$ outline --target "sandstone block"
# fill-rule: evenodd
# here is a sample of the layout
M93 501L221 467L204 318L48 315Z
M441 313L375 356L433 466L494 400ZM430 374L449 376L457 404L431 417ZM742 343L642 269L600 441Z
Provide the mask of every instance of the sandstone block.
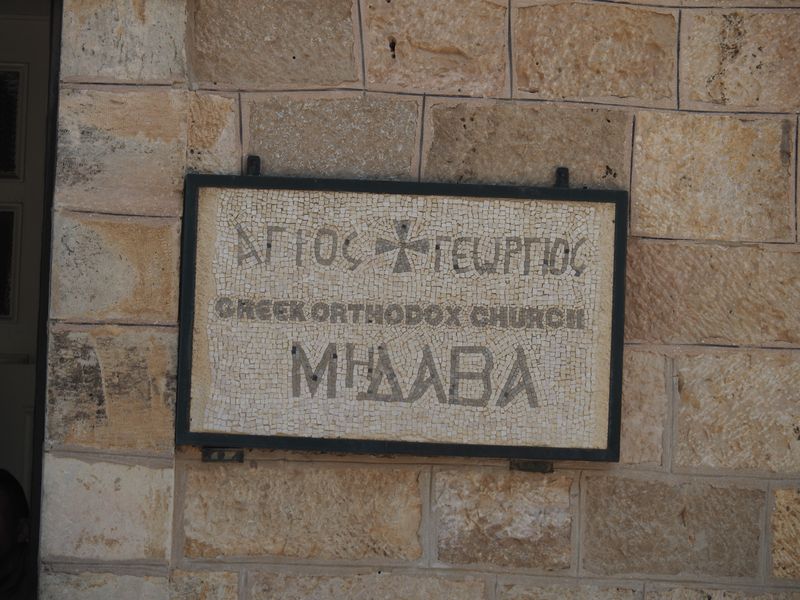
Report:
M258 154L262 161L262 172L276 175L351 178L417 179L419 116L421 107L419 99L376 94L342 93L334 95L245 95L246 154Z
M253 600L338 600L346 598L360 599L403 600L415 598L434 600L447 600L456 598L466 600L483 600L485 596L485 584L482 580L473 578L457 579L429 576L413 575L401 575L383 572L366 574L334 576L320 575L297 575L262 573L254 575L249 598Z
M582 554L583 566L588 573L608 575L630 575L642 573L664 575L738 577L755 577L758 573L761 513L766 502L763 490L732 487L695 482L686 483L661 480L646 480L589 474L584 481L586 493Z
M691 353L676 359L679 393L675 464L695 468L707 467L792 473L800 473L800 404L797 399L800 386L800 355L793 352L772 351Z
M716 589L706 589L682 587L675 587L648 591L645 596L645 600L800 600L800 592L783 591L773 592L739 591Z
M441 101L431 103L427 110L423 178L429 181L539 185L552 186L556 167L569 165L571 185L601 188L627 189L629 180L631 116L621 111L536 104L514 104L506 102L471 101Z
M547 99L573 99L621 102L667 107L676 107L676 80L677 15L674 11L607 4L570 2L564 3L546 3L516 0L512 18L512 28L514 55L515 91L529 97Z
M174 90L142 91L136 90L116 91L63 89L60 97L55 206L103 212L161 216L180 215L187 137L185 93Z
M239 596L238 589L238 574L227 572L193 571L174 571L170 578L171 595L169 600L238 600Z
M236 97L198 92L191 95L189 105L188 150L188 166L191 171L204 173L227 174L241 174L241 150L239 128L238 101Z
M790 248L771 246L724 246L640 241L629 242L626 301L626 340L660 343L698 343L735 345L800 346L800 263L797 252Z
M528 473L480 470L454 470L435 473L434 482L435 519L437 531L438 560L447 563L488 563L508 567L522 567L547 571L567 570L571 562L571 536L574 508L570 495L572 478L568 476L540 476Z
M49 346L47 440L49 446L86 447L101 450L128 450L137 452L171 455L174 447L174 415L176 380L177 335L175 331L156 328L105 326L81 326L56 324L51 327Z
M370 88L397 91L411 91L459 95L498 96L508 95L507 2L499 0L447 0L431 3L426 0L361 0L365 24L365 51L367 82Z
M88 321L105 320L132 322L174 324L177 318L179 243L180 224L177 220L158 218L136 218L61 212L56 215L54 224L53 267L51 298L51 317L60 319Z
M800 85L800 47L797 42L800 25L800 12L764 12L734 9L689 12L684 15L681 31L681 103L683 107L725 110L742 110L794 112L800 110L800 96L796 93Z
M289 3L278 0L243 0L233 3L226 0L198 0L190 3L188 55L193 81L202 87L238 89L282 89L302 87L351 86L360 82L360 70L355 0L301 0Z
M421 520L421 500L420 473L412 469L345 468L252 462L249 466L231 467L193 465L188 468L184 519L185 553L191 558L274 556L329 559L364 559L369 558L417 560L422 554L418 532Z
M632 228L633 234L654 237L712 239L735 241L792 241L794 237L794 207L793 176L795 124L794 119L643 112L637 116L634 158Z
M498 586L497 596L498 600L639 600L642 596L637 589L622 587L591 585L547 585L537 586L518 584L502 584Z
M163 561L168 559L171 534L172 490L173 472L171 468L155 468L103 462L85 462L70 458L56 457L49 453L44 461L42 527L42 554L44 559L77 558L102 561L135 560Z
M123 575L107 573L59 573L46 570L40 576L39 600L107 600L111 598L115 600L172 600L169 594L168 582L166 577Z
M185 60L184 43L186 24L186 9L184 1L166 0L115 0L111 2L76 0L65 0L63 14L60 76L64 81L101 82L123 82L169 83L185 80Z
M624 350L622 416L620 459L622 463L658 465L662 464L663 437L669 399L667 394L666 359L663 355L654 352L644 351L628 346Z
M800 546L798 542L800 538L800 489L776 489L774 493L771 524L772 536L771 556L772 572L773 577L788 579L800 580Z

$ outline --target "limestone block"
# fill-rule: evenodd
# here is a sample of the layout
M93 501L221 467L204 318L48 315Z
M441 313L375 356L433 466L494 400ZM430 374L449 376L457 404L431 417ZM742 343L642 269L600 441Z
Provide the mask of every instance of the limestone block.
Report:
M180 214L187 138L186 93L177 90L161 89L154 91L112 89L111 91L94 89L63 89L60 96L58 146L55 200L56 206L104 212L161 216L175 216Z
M162 577L83 572L79 573L59 573L46 570L40 576L39 600L122 600L172 600L169 593L167 577Z
M772 351L695 352L676 358L679 393L675 464L686 467L705 467L792 473L800 473L800 403L798 397L800 386L800 355L793 352Z
M53 324L50 331L48 359L47 442L49 447L59 446L93 448L100 450L126 450L144 453L172 455L174 446L174 415L176 378L177 331L160 328L101 326L86 326Z
M189 6L189 40L187 53L193 82L202 87L255 90L260 89L285 89L303 87L353 86L361 81L355 0L301 0L290 2L279 0L195 0Z
M238 574L227 572L214 572L213 571L174 571L170 578L171 595L169 600L239 600Z
M63 14L60 76L64 81L106 82L171 83L185 80L185 59L184 42L186 26L186 8L184 0L65 0Z
M800 538L800 489L776 489L774 493L771 523L772 538L771 553L772 576L778 578L800 580L800 546L798 542Z
M782 591L771 592L749 591L739 591L704 588L673 587L648 591L645 596L645 600L800 600L800 592Z
M171 324L177 321L178 276L180 223L175 219L122 217L60 212L55 215L53 242L53 271L51 295L51 317L60 319L86 321L105 320L159 324L164 323Z
M194 464L188 468L183 526L186 538L185 554L192 558L279 556L283 557L357 560L369 558L417 560L422 551L418 532L421 520L421 494L420 473L415 469L397 468L388 469L253 463L241 466L213 466Z
M734 9L685 12L681 30L681 55L680 78L682 107L724 110L742 110L792 112L800 110L800 47L797 42L800 31L800 12L773 12Z
M663 437L669 399L667 393L666 368L666 358L661 354L640 350L629 346L624 349L622 415L620 462L630 464L662 465Z
M433 3L426 0L362 0L362 12L365 24L365 56L368 87L375 89L483 96L497 96L508 95L507 1L503 0L443 0Z
M646 480L593 474L586 476L582 558L585 571L592 574L621 575L647 574L716 577L755 577L758 573L761 513L765 504L765 494L762 490L697 482L684 482L665 480Z
M568 2L564 3L546 3L516 0L512 18L515 93L534 98L595 100L672 107L676 106L676 81L677 15L675 11L597 3Z
M626 299L626 341L644 341L658 343L696 343L734 345L799 346L800 341L800 256L791 248L776 246L725 246L637 240L629 242Z
M640 592L636 589L625 587L590 585L543 585L537 586L526 584L502 584L498 586L497 596L498 600L639 600L641 596Z
M103 561L134 560L164 561L168 559L171 535L173 469L125 465L106 462L88 462L46 454L44 462L42 528L42 553L44 560L75 558Z
M423 179L430 181L538 185L553 186L556 167L569 166L571 185L608 189L628 189L632 116L619 110L558 106L547 104L514 104L507 102L477 101L435 101L426 109L425 158L423 165Z
M324 94L244 95L246 153L260 155L262 162L262 172L274 175L345 178L415 179L417 175L419 116L422 104L415 98L377 94L340 93Z
M637 115L634 149L632 232L637 235L654 237L712 239L734 241L792 241L794 237L794 205L793 176L795 124L794 118L752 117L643 112Z
M574 510L570 495L572 478L568 476L541 476L529 473L485 470L452 470L436 472L434 478L434 496L438 554L439 561L446 563L487 563L507 567L522 567L546 571L568 570L571 562L571 534Z
M418 575L400 575L381 571L377 573L333 576L321 575L296 575L265 573L254 574L251 578L253 582L249 598L253 600L338 600L347 598L358 599L405 600L410 599L448 600L456 598L466 600L483 600L485 596L485 584L481 579L469 578L460 579Z
M189 170L202 173L225 174L241 174L241 149L239 127L238 100L236 96L227 96L202 92L191 93L189 105L188 150L187 159Z

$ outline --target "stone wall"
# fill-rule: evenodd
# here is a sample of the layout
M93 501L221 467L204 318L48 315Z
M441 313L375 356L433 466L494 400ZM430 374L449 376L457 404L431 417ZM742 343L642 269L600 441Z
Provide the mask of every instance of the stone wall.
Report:
M43 599L188 599L465 598L479 600L800 598L800 245L797 240L797 119L800 106L800 6L796 0L671 0L630 3L499 0L65 0L57 182L55 202L42 554ZM628 267L622 457L620 465L558 463L550 476L509 470L508 461L248 452L244 465L201 464L198 448L173 449L182 178L189 171L237 174L249 153L260 154L265 174L551 185L555 166L569 166L573 185L630 190L632 201Z

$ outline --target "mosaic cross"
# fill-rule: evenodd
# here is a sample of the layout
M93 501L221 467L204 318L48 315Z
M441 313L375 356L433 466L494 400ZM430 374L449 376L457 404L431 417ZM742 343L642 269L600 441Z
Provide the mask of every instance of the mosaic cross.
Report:
M400 273L412 271L411 263L407 254L407 250L423 254L427 254L429 250L429 239L421 238L414 240L408 240L411 220L396 220L394 228L397 237L397 241L388 240L383 238L377 238L375 250L376 255L396 250L398 251L393 268L393 273Z

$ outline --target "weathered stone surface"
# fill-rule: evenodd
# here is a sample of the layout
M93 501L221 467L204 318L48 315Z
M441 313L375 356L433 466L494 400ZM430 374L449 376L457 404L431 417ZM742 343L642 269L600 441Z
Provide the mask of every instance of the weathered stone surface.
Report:
M364 178L415 179L417 174L418 139L420 104L418 98L396 97L377 94L341 93L320 95L316 94L245 95L246 154L258 154L262 161L262 171L273 175Z
M174 571L170 578L171 595L169 600L235 600L239 599L238 588L238 574L227 572L195 571Z
M622 463L662 465L663 436L668 404L666 373L666 357L660 354L641 350L629 346L624 349L622 415L620 459Z
M512 17L512 28L514 55L515 91L534 98L597 100L674 107L676 103L676 80L677 15L675 11L595 3L542 3L517 0Z
M198 92L191 95L189 106L188 152L187 158L189 169L195 172L222 174L239 174L241 170L241 151L239 130L238 102L236 97Z
M164 560L168 558L171 535L172 489L173 469L133 466L104 462L86 462L47 454L44 462L42 528L42 554L45 559L78 558L106 561L135 559L150 560Z
M63 89L60 97L58 147L55 201L56 206L116 213L151 215L180 215L181 199L187 138L186 96L183 92L166 89L151 91L127 90Z
M180 223L175 219L122 217L60 212L55 217L53 243L53 271L51 297L51 317L84 321L105 320L151 323L175 323L177 316L179 244Z
M720 486L698 482L681 482L658 480L646 480L599 475L587 475L584 481L586 493L582 554L583 567L589 574L649 574L742 577L753 577L758 573L761 513L765 504L765 494L762 490Z
M503 0L447 0L431 3L427 0L362 0L362 7L365 23L365 52L367 81L370 88L398 91L419 91L460 95L499 96L508 94L507 3Z
M773 577L800 580L800 529L800 489L776 489L774 493L774 503L771 520L772 540L771 554L772 572Z
M730 247L646 241L639 240L628 243L628 261L626 303L626 340L671 343L702 343L736 345L800 346L800 255L791 248L772 246L748 246Z
M417 575L402 575L383 572L378 573L336 576L318 575L295 575L260 573L251 577L253 581L249 598L255 600L338 600L347 598L360 599L403 600L421 598L433 600L457 599L472 600L483 600L485 584L482 580L473 578L457 579Z
M421 520L421 490L418 471L411 469L344 468L252 462L249 466L232 467L193 465L188 468L184 519L185 553L192 558L272 556L331 559L359 559L372 558L416 560L422 553L418 531Z
M637 116L634 161L632 231L639 236L759 241L790 241L794 239L793 161L795 128L794 119L643 112Z
M744 10L685 12L681 30L681 55L680 78L682 106L692 108L794 112L800 109L800 47L797 42L800 31L800 12L763 12Z
M153 83L170 83L185 80L185 64L184 41L186 25L186 2L173 0L64 0L60 77L65 81L100 82L131 81Z
M748 592L716 589L703 589L695 588L676 587L656 590L648 590L645 596L645 600L800 600L800 592L787 591L783 592L758 592L752 591Z
M737 351L692 353L676 358L679 393L675 464L690 467L704 467L800 473L800 354L793 352L771 351Z
M427 111L425 138L426 150L423 166L423 179L433 181L552 185L556 167L569 165L571 185L601 188L627 189L629 178L631 116L621 111L536 104L514 104L506 102L474 101L442 101L431 103Z
M354 15L355 5L353 0L301 0L289 3L279 0L196 0L189 5L189 60L191 77L199 86L239 89L283 89L295 87L353 85L361 79Z
M740 7L745 4L749 7L797 7L800 0L749 0L745 3L740 0L660 0L658 5L667 6L702 7ZM619 2L627 4L643 4L652 5L651 0L611 0L614 2Z
M39 600L107 600L112 598L116 600L170 600L167 577L140 576L105 573L58 573L46 570L41 573Z
M51 327L49 346L47 438L48 446L87 447L102 450L120 450L171 455L174 447L174 421L177 332L161 328L102 326L81 326L56 324Z
M497 595L498 600L638 600L641 596L639 591L633 588L595 585L547 585L535 586L527 584L502 584L498 586Z
M438 555L439 561L449 563L489 563L509 567L523 567L548 571L564 570L570 568L573 507L570 496L572 478L567 476L540 476L528 473L484 470L453 470L437 472L434 477L434 497Z

